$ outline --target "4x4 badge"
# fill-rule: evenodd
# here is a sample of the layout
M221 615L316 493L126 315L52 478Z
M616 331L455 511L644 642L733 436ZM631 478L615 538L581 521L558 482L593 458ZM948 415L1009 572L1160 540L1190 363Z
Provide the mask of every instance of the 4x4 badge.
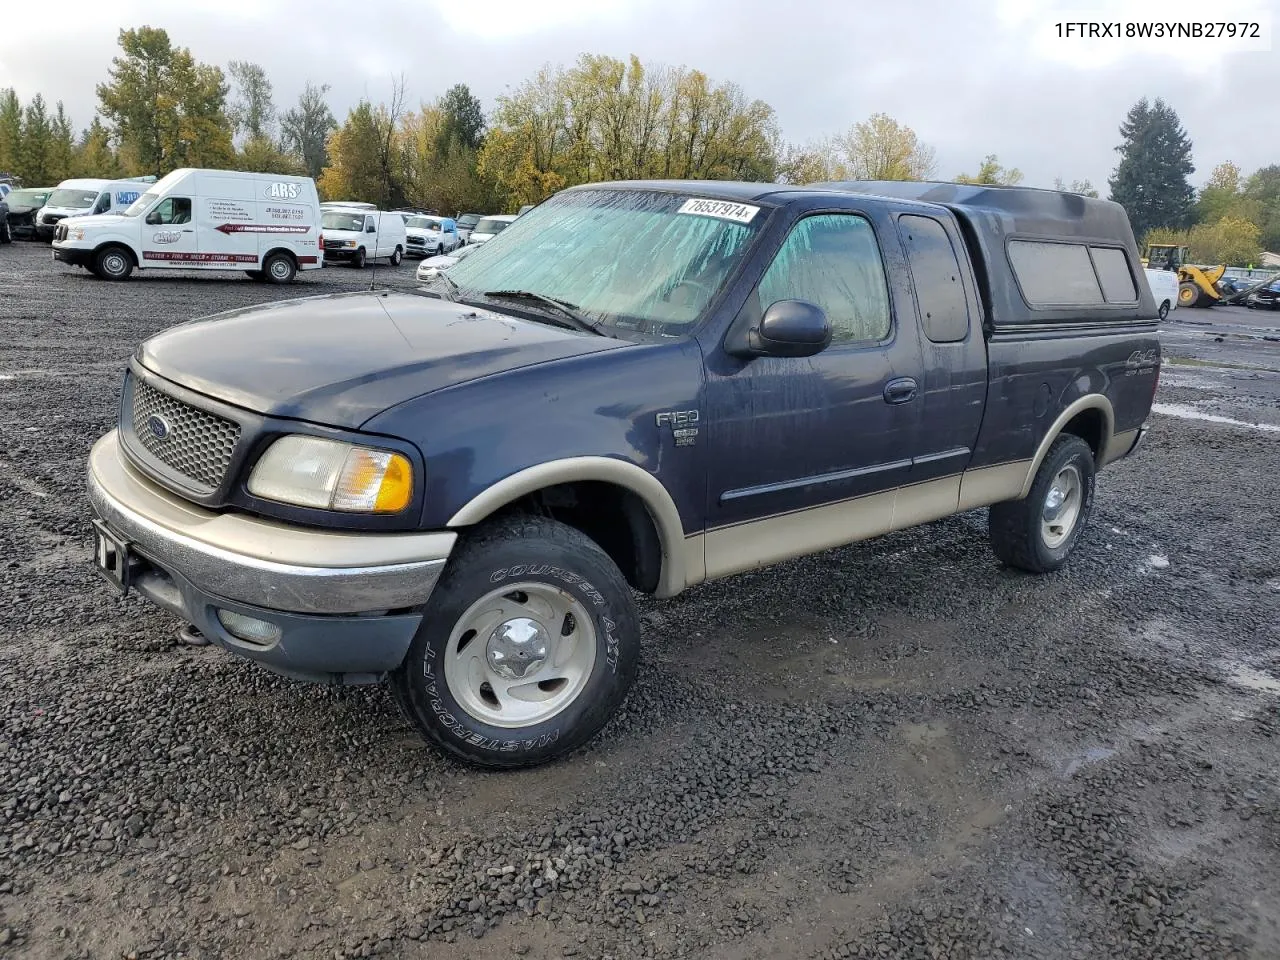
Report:
M698 433L699 411L695 410L686 411L668 411L656 413L656 423L659 428L665 424L671 427L676 446L690 446L694 444Z

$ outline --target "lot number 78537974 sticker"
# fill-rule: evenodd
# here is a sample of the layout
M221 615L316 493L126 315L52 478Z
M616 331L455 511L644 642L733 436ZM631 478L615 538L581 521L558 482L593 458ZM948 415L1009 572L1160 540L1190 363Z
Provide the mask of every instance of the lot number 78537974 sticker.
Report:
M734 202L710 199L692 198L683 203L677 212L683 214L691 214L707 216L730 220L741 223L749 223L759 211L760 207Z

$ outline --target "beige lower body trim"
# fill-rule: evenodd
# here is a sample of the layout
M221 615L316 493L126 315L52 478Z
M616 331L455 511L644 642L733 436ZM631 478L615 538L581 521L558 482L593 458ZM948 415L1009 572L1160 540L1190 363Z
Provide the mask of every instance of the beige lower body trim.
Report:
M956 512L962 481L960 474L892 490L709 531L705 538L706 579L719 578L878 536L945 517Z
M1115 435L1105 447L1101 461L1098 465L1099 469L1121 458L1130 450L1137 438L1139 429L1135 428Z
M1028 476L1033 464L1033 460L1023 460L998 465L978 468L964 472L961 482L958 509L963 511L1021 497L1024 486L1029 483Z

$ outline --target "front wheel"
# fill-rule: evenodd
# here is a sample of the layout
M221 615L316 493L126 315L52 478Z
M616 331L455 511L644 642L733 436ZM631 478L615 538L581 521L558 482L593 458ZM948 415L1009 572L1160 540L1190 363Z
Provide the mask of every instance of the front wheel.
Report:
M7 244L11 243L13 239L11 227L7 219L0 225L0 243Z
M397 246L394 251L390 259L390 264L393 266L399 266L403 258L403 251L401 247Z
M1074 549L1092 512L1095 486L1095 464L1092 451L1084 439L1065 433L1053 442L1036 475L1028 496L1024 499L995 504L989 509L989 538L997 558L1008 566L1034 573L1049 573L1063 566Z
M638 618L629 586L612 560L590 539L572 527L542 518L516 518L480 531L460 545L430 599L422 624L401 667L391 677L391 688L402 709L425 738L456 758L484 768L530 767L563 755L589 741L620 707L636 674L639 652Z
M1171 308L1171 304L1169 300L1165 300L1160 305L1158 313L1159 319L1163 321L1167 318Z
M128 279L133 269L133 260L129 253L121 247L111 246L98 251L94 258L93 265L93 272L101 279L122 281Z
M366 262L366 252L364 248L359 248L352 259L351 262L352 267L356 269L364 269Z
M1178 296L1178 306L1181 308L1189 308L1198 306L1203 293L1195 283L1188 281L1183 281L1179 283Z

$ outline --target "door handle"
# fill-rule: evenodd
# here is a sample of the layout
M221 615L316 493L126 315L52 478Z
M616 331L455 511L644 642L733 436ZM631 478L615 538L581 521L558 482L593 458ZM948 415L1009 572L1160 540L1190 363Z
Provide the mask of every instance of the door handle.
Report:
M892 404L899 404L908 402L915 398L918 385L915 379L908 377L901 377L889 381L885 386L883 395L886 402Z
M185 228L181 231L184 233L193 233L195 229L191 229Z

